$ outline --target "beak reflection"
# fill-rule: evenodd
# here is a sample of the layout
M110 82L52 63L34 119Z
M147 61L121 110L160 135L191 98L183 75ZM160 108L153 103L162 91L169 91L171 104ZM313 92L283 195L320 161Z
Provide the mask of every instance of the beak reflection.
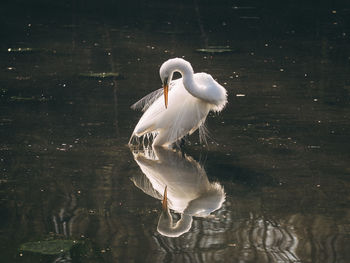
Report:
M168 208L167 201L167 186L165 186L164 194L162 204L163 211L166 212Z

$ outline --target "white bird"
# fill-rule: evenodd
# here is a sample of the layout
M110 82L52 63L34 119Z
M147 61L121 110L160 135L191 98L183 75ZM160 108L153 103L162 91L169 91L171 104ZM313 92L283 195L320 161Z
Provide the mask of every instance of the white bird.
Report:
M144 175L135 174L132 179L135 185L147 194L155 198L162 200L163 208L158 223L157 229L160 234L170 237L177 237L189 231L193 221L193 217L200 217L204 218L220 208L225 200L225 193L223 187L217 182L209 182L206 172L201 165L192 158L177 151L160 147L152 147L151 149L147 148L142 151L132 151L134 159L142 171ZM176 222L174 222L169 208L180 214L180 219Z
M136 109L142 109L144 113L137 124L130 138L129 145L134 137L141 137L145 135L153 137L153 146L169 146L188 134L190 135L199 128L201 141L205 141L206 137L204 124L209 111L219 112L223 109L227 102L227 93L226 89L216 82L211 75L204 73L194 73L191 64L183 59L179 58L173 58L164 62L160 68L160 78L164 87L149 94L134 104L131 108ZM178 72L183 76L180 79L172 80L174 72ZM165 107L162 97L163 93L165 100Z

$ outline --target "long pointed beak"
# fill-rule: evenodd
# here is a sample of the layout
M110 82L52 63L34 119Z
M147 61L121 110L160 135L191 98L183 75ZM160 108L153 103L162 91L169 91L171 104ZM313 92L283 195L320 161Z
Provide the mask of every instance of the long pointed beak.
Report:
M164 92L165 106L166 109L168 105L168 84L164 84L163 86Z
M163 211L166 212L168 210L167 199L167 187L166 185L164 192L164 194L162 204Z

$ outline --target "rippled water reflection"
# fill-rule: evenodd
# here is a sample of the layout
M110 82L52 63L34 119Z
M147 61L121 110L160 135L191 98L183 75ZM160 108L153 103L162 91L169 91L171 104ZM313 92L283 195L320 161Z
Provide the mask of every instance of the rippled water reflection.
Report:
M147 194L155 198L163 200L163 210L159 219L157 230L160 234L169 237L177 237L189 231L193 221L192 217L206 217L216 210L220 209L225 199L225 195L223 187L218 183L210 183L203 168L192 158L174 150L155 147L151 149L145 148L141 150L137 149L133 150L133 157L145 176L132 178L135 185ZM180 214L180 219L175 223L169 210L170 209Z
M89 1L56 2L35 0L29 3L6 1L2 4L0 29L3 37L0 46L0 134L1 254L5 262L350 262L350 193L349 168L350 128L349 6L346 1L329 4L282 2L261 3L256 1L238 3L197 1L186 3L129 1L122 4L115 1L96 3ZM161 86L157 70L163 61L173 56L183 56L191 62L195 70L211 73L229 92L229 104L221 114L208 116L208 127L212 138L207 145L200 145L196 134L192 135L182 150L159 152L156 159L142 150L132 153L126 144L140 114L128 108L139 98ZM185 216L192 220L178 238L161 235L157 230L162 213L162 197L165 184L169 187L169 208L175 223ZM203 190L195 189L196 180L207 190L216 185L220 191L212 203ZM20 250L23 244L36 245L38 240L47 246L39 254ZM47 240L75 240L72 249L49 246ZM178 194L179 188L187 194Z

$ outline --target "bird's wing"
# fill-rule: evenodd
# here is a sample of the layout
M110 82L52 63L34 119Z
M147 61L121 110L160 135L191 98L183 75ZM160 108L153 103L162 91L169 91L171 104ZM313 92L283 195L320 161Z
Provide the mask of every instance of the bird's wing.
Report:
M143 112L147 110L153 103L155 101L160 97L163 96L164 91L163 88L161 88L157 90L152 92L141 99L135 103L131 106L131 109L136 110L142 110ZM171 82L169 86L169 92L173 86Z
M161 200L163 199L162 195L159 193L157 191L153 186L150 180L143 174L141 175L133 176L131 179L132 182L140 189L145 193L153 197L154 198Z

